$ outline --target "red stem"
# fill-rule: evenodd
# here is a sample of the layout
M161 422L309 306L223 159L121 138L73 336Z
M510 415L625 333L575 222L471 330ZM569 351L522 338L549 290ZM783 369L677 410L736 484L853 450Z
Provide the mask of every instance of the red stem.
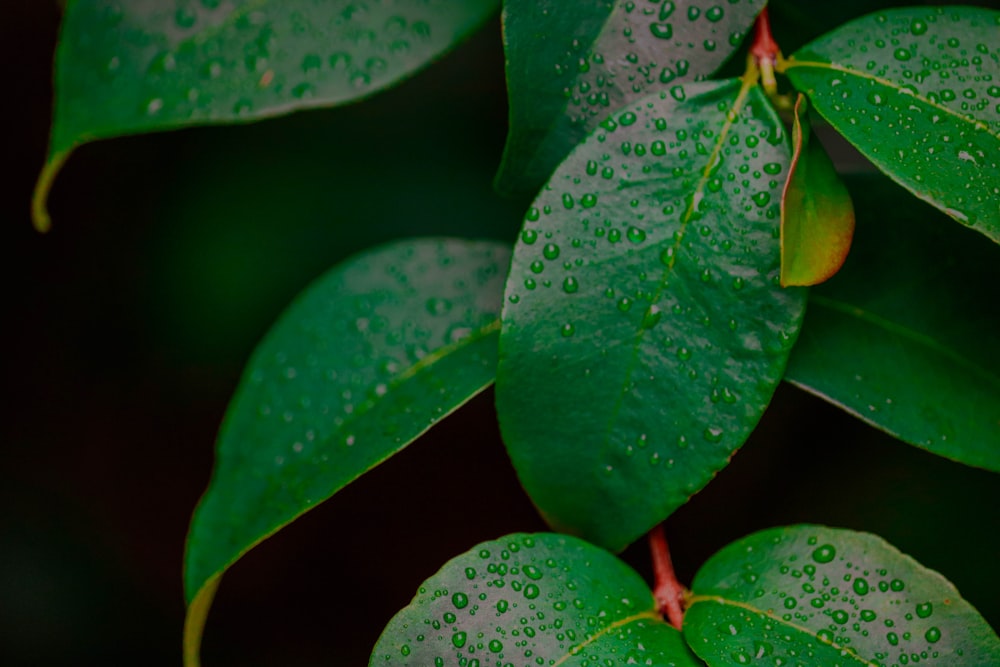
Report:
M655 584L653 594L661 614L665 616L670 624L678 630L681 630L683 617L682 601L686 590L676 579L662 523L651 530L648 535L654 573Z
M762 60L767 60L773 64L776 60L780 51L779 47L772 35L769 20L768 9L765 7L758 16L755 23L755 30L754 39L750 49L750 53L758 63Z

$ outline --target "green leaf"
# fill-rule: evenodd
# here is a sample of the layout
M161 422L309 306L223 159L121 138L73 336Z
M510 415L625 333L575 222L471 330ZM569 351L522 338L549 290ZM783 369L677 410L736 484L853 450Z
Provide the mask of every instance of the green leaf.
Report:
M185 585L190 615L208 603L198 597L207 589L209 598L221 573L253 546L398 451L494 380L500 297L509 251L499 243L425 239L393 243L354 257L319 279L285 312L253 354L220 429L216 465L211 482L192 519L186 554ZM196 624L187 631L195 644L201 628Z
M814 108L881 170L916 195L963 223L1000 243L1000 74L1000 12L970 7L894 9L862 18L835 30L797 51L790 60L778 64L798 89L807 93Z
M201 124L246 122L311 107L327 106L359 100L397 82L430 62L482 23L497 8L497 0L384 0L376 2L293 0L131 0L74 0L67 5L56 56L54 117L48 162L37 185L34 212L37 227L48 228L45 198L58 169L76 146L97 139Z
M451 665L561 665L565 667L647 665L658 667L696 667L700 665L684 644L680 633L662 621L650 590L636 572L610 554L573 537L549 534L515 534L479 545L448 562L439 572L423 583L413 602L392 619L374 648L369 666L424 667Z
M822 145L816 140L810 141L811 130L807 114L808 104L805 97L800 94L794 106L793 153L789 175L782 194L781 223L781 249L782 259L781 282L783 286L813 286L828 279L842 266L849 250L855 224L854 212L849 194Z
M506 288L496 393L501 430L522 484L551 525L617 551L658 523L708 482L745 440L767 405L783 370L803 313L805 291L779 288L779 200L790 155L782 125L758 86L735 81L684 85L677 99L663 93L647 97L610 119L563 163L527 215Z
M764 530L730 544L708 560L696 575L684 620L684 635L692 649L712 667L755 664L785 664L806 667L832 667L925 664L953 667L990 667L1000 653L1000 640L987 623L945 578L906 556L877 536L841 529L804 525Z
M628 0L602 0L598 2L556 2L552 0L506 0L503 17L508 89L510 102L510 130L496 184L502 192L535 192L564 158L610 111L618 109L654 91L668 91L683 83L703 79L715 72L738 46L765 4L764 0L676 0L664 0L653 3Z
M813 289L804 328L793 351L785 377L789 381L840 406L869 423L905 441L954 460L1000 472L1000 357L1000 302L996 286L1000 284L1000 248L949 222L947 217L879 178L855 178L849 182L859 219L852 251L843 269L833 279Z

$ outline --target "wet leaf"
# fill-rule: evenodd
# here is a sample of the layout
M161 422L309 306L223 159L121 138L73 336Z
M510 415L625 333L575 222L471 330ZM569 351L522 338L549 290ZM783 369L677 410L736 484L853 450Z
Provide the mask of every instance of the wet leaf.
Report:
M374 649L369 666L422 667L453 665L562 665L566 667L645 665L660 667L696 667L700 664L684 644L681 635L661 619L651 592L635 571L608 553L575 538L551 534L516 534L478 545L447 563L440 571L422 584L413 602L391 620Z
M764 530L732 543L710 558L697 574L684 621L684 636L694 651L712 667L755 664L789 664L817 667L918 664L945 667L987 667L1000 655L1000 641L988 624L945 578L903 554L876 535L820 526L801 525Z
M36 226L48 228L44 199L60 166L77 145L98 139L200 124L246 122L311 107L328 106L357 100L380 90L423 67L482 23L496 9L497 0L384 0L376 2L289 0L129 0L74 0L67 5L56 56L54 118L48 161L37 186L34 210Z
M820 142L812 137L807 113L808 105L804 96L800 94L794 107L793 152L789 175L782 194L781 224L781 247L782 259L781 282L783 286L813 286L828 279L841 267L848 253L855 224L854 213L850 197L833 164Z
M494 380L500 300L509 251L500 243L426 239L397 242L354 257L319 279L284 313L253 354L227 412L218 439L216 465L211 482L192 519L186 554L185 585L190 617L206 609L221 573L253 546L398 451ZM200 625L189 623L187 645L189 664L195 664Z
M624 0L567 3L550 0L506 0L503 17L508 89L510 101L510 130L496 184L501 192L536 191L565 157L608 114L654 91L668 91L683 83L703 79L715 72L739 45L764 5L764 0L731 0L724 2L701 0L660 0L656 2Z
M895 195L885 178L855 177L847 181L858 210L858 225L853 248L842 270L833 279L813 289L803 330L793 351L785 378L904 441L954 460L1000 472L1000 360L995 353L1000 346L1000 248L977 235L949 223L948 217L897 189Z
M501 430L522 484L551 525L617 551L662 520L707 483L746 439L771 397L797 333L805 298L804 290L779 288L779 201L790 154L782 126L759 88L736 81L684 85L683 95L656 94L640 100L612 117L563 163L527 214L506 287L496 393Z
M970 7L892 9L859 19L837 29L800 49L782 67L798 89L808 94L813 107L882 171L919 197L961 222L1000 243L1000 74L1000 12Z

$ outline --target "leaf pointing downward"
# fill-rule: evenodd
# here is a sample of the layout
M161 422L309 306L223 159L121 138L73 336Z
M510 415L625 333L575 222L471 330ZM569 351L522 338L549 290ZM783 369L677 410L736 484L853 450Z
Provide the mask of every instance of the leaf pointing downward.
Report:
M855 222L851 198L821 144L811 136L806 98L800 94L794 107L793 152L789 176L782 194L781 222L782 286L802 286L815 285L828 279L841 267L849 250Z
M506 288L496 392L499 419L506 444L525 489L552 525L613 550L621 549L679 507L725 465L756 424L780 378L803 314L804 291L779 288L778 208L782 173L788 169L788 151L783 128L760 90L750 82L686 84L678 96L652 95L614 115L563 163L527 215Z
M499 303L509 252L501 243L427 239L399 242L364 253L335 268L306 291L280 319L254 353L229 408L219 435L216 467L211 482L192 519L185 562L185 590L190 609L185 641L189 664L196 664L199 635L211 596L222 572L252 547L398 451L489 384L495 375Z

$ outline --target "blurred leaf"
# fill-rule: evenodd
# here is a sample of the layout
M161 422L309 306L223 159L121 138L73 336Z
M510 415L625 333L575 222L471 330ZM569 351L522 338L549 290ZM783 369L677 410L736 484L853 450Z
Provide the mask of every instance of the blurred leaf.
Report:
M798 89L808 94L814 108L881 170L913 193L954 218L1000 243L1000 112L1000 43L996 39L1000 26L1000 12L970 7L894 9L856 20L807 45L779 65Z
M33 212L38 228L48 228L45 198L58 169L74 148L83 143L104 138L198 124L247 122L306 108L346 103L374 94L424 66L480 25L496 9L497 0L384 0L380 2L289 0L133 0L124 4L114 0L75 0L67 6L56 56L55 111L48 160L37 185Z
M1000 304L996 286L1000 284L1000 248L967 231L954 227L943 214L895 189L884 178L855 178L849 181L859 220L854 246L845 266L834 278L812 290L805 325L792 354L785 378L905 441L954 460L1000 472L1000 361L995 353L1000 345Z
M850 197L823 146L816 140L810 141L811 130L807 114L808 104L805 97L800 93L794 107L793 152L789 175L782 194L781 224L781 242L782 264L781 282L783 286L803 286L814 285L829 279L842 266L849 250L855 223L854 213Z
M516 534L479 545L448 562L439 572L423 583L413 602L392 619L373 650L370 666L425 667L449 665L540 664L570 667L644 665L663 667L697 667L699 663L684 644L680 634L661 619L649 588L636 572L608 553L575 538L550 534Z
M510 111L510 132L496 184L499 191L536 191L565 157L608 114L656 90L667 91L682 83L707 78L734 52L764 6L764 0L730 0L726 3L699 0L665 0L653 3L618 0L601 0L597 2L556 2L552 0L506 0L503 17Z
M494 379L501 283L509 255L502 243L428 239L398 242L362 254L333 269L299 297L268 334L250 359L220 431L216 466L211 483L192 520L187 548L185 586L190 615L201 615L201 623L189 623L189 653L195 653L208 602L221 573L249 549L402 448L486 386Z
M684 622L684 635L692 649L712 667L753 664L757 661L818 667L857 665L904 665L912 661L952 667L988 667L1000 653L1000 640L987 623L945 578L906 556L877 536L841 529L802 525L764 530L730 544L709 559L696 575Z
M672 513L725 466L759 420L782 374L802 316L806 292L779 288L779 200L790 157L782 125L758 86L734 80L718 83L686 84L674 98L655 93L608 120L562 164L527 215L506 287L496 393L501 430L522 484L551 525L617 551Z

